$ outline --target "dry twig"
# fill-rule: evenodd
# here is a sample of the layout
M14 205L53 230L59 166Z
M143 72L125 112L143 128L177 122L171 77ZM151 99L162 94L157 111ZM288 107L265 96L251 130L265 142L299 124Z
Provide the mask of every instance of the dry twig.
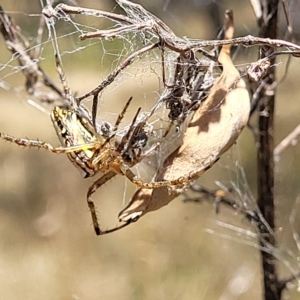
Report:
M61 101L63 97L63 93L60 88L58 88L52 80L48 77L40 66L39 61L32 56L31 53L28 40L20 33L19 27L15 25L11 18L8 15L7 16L0 5L0 31L5 40L7 47L11 52L11 53L17 57L21 70L24 75L26 79L26 84L25 82L26 90L30 96L31 94L38 99L43 102L48 102L52 103L56 101ZM43 85L50 88L50 91L47 92L40 90ZM39 82L40 79L42 83Z

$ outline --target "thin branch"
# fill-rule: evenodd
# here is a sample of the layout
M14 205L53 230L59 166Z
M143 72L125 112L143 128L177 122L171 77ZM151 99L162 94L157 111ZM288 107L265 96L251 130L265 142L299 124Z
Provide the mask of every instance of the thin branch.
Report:
M61 3L54 8L48 6L43 9L43 14L48 18L61 18L62 15L71 14L81 14L90 16L107 18L119 24L119 27L107 30L102 30L91 33L86 33L81 35L82 38L86 38L90 35L93 37L111 38L115 36L119 33L131 33L133 28L138 31L144 31L152 36L156 35L158 39L164 41L164 46L175 52L184 53L187 51L194 50L196 51L208 47L217 47L227 45L242 45L246 47L253 46L265 46L277 48L283 47L288 49L292 55L299 56L300 46L283 40L266 38L267 37L255 37L250 35L243 37L221 40L194 40L185 38L181 38L175 35L171 29L164 23L153 15L148 12L140 5L124 0L117 0L118 4L122 7L129 16L129 17L119 14L110 13L99 10L96 10L70 6Z
M273 156L274 144L273 140L274 124L275 91L273 87L276 79L276 68L269 68L266 83L269 87L261 91L259 97L258 112L259 110L258 127L259 132L258 135L257 163L257 204L264 219L272 230L271 232L264 226L258 226L259 234L259 241L263 249L267 243L276 248L276 242L274 234L275 228L274 186L274 161ZM276 256L261 250L262 267L264 282L264 294L265 300L277 300L281 299L281 291L279 287L279 282L277 270L277 261ZM267 37L275 40L277 36L277 21L278 0L263 0L263 20L260 27L260 36L264 39ZM263 59L268 52L273 52L273 48L269 47L268 51L261 49ZM274 56L270 61L273 66L276 62Z
M280 155L280 154L290 146L292 146L296 144L297 143L297 139L300 134L300 123L295 129L278 144L274 150L274 157L277 161Z
M256 227L261 226L263 222L261 220L258 212L254 210L247 208L240 203L233 199L229 197L227 192L223 190L217 189L219 190L211 190L202 186L201 186L195 184L190 187L192 191L203 195L203 197L191 197L187 197L182 201L187 202L201 202L203 198L212 200L216 206L216 212L219 213L219 206L222 204L229 208L230 208L239 213L243 214L252 224L252 222L256 224Z
M63 97L63 94L60 88L58 88L48 75L47 76L39 64L39 61L32 56L28 47L29 43L25 37L21 33L18 27L14 23L12 19L4 12L0 5L0 31L6 43L8 50L18 59L21 70L24 75L26 79L26 90L29 94L34 96L38 99L43 102L49 102L51 103ZM50 88L54 92L45 92L38 89L39 78L41 78L44 85Z

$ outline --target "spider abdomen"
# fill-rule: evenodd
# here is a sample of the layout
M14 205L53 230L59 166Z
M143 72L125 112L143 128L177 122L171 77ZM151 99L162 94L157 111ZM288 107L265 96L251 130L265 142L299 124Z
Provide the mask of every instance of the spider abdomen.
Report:
M83 171L83 177L89 177L93 176L99 172L99 165L93 163L94 157L99 153L99 146L105 142L105 139L99 135L86 117L84 117L79 108L76 110L64 107L56 106L52 112L51 117L52 121L58 137L63 147L77 147L80 149L76 151L70 150L67 155L72 164L80 170Z

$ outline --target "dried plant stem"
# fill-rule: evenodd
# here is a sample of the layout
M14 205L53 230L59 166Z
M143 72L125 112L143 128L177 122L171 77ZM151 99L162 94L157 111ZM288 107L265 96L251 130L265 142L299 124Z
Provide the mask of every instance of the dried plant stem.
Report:
M273 157L274 143L273 139L274 125L275 90L263 89L260 94L259 106L258 107L259 112L258 127L259 136L258 137L257 164L258 172L257 182L258 186L257 197L257 203L262 215L269 227L261 226L258 227L260 239L261 249L265 248L266 244L276 247L276 242L274 234L275 228L274 186L274 161ZM265 300L280 300L282 290L280 288L276 264L276 258L272 254L262 250L261 255L262 262ZM278 0L265 0L263 7L263 20L260 26L260 37L267 38L276 39L277 35L277 18ZM270 68L266 84L269 86L274 86L276 68ZM271 64L275 64L275 56L271 60ZM266 49L262 49L262 53L266 53Z
M134 31L147 32L152 36L156 36L158 40L163 41L163 45L173 51L183 54L187 51L194 50L202 50L207 47L215 47L227 45L243 45L244 47L257 46L266 46L274 48L286 48L292 56L299 56L300 46L284 40L274 39L267 37L257 37L249 35L247 36L221 40L202 40L184 39L177 36L174 33L168 26L159 19L144 9L141 5L125 0L117 0L116 2L122 7L127 14L130 13L131 18L120 14L110 13L103 11L71 6L64 4L59 4L54 8L47 6L43 9L43 14L48 18L54 17L59 18L73 14L77 14L110 19L118 25L112 29L106 30L98 30L94 32L82 33L80 37L82 39L93 38L106 38L110 39L126 33ZM265 19L269 17L265 15Z
M277 159L282 152L287 148L295 143L297 139L300 134L300 125L299 125L279 143L274 150L274 158Z

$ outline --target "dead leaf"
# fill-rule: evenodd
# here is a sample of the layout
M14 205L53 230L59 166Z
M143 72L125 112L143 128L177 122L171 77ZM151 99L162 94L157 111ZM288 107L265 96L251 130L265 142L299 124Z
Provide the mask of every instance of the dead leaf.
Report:
M208 97L194 114L185 132L181 146L171 153L164 162L163 166L157 176L155 181L172 180L182 177L190 176L193 180L188 181L184 186L163 187L154 189L138 189L133 196L128 206L119 213L119 220L123 222L135 221L140 217L148 212L156 210L166 205L178 196L217 161L223 153L229 149L234 143L247 123L250 111L250 98L244 81L240 79L240 75L233 63L230 57L230 51L231 45L225 45L222 48L218 58L219 63L223 65L223 72L212 88ZM234 30L232 12L226 11L226 23L225 39L232 39Z

